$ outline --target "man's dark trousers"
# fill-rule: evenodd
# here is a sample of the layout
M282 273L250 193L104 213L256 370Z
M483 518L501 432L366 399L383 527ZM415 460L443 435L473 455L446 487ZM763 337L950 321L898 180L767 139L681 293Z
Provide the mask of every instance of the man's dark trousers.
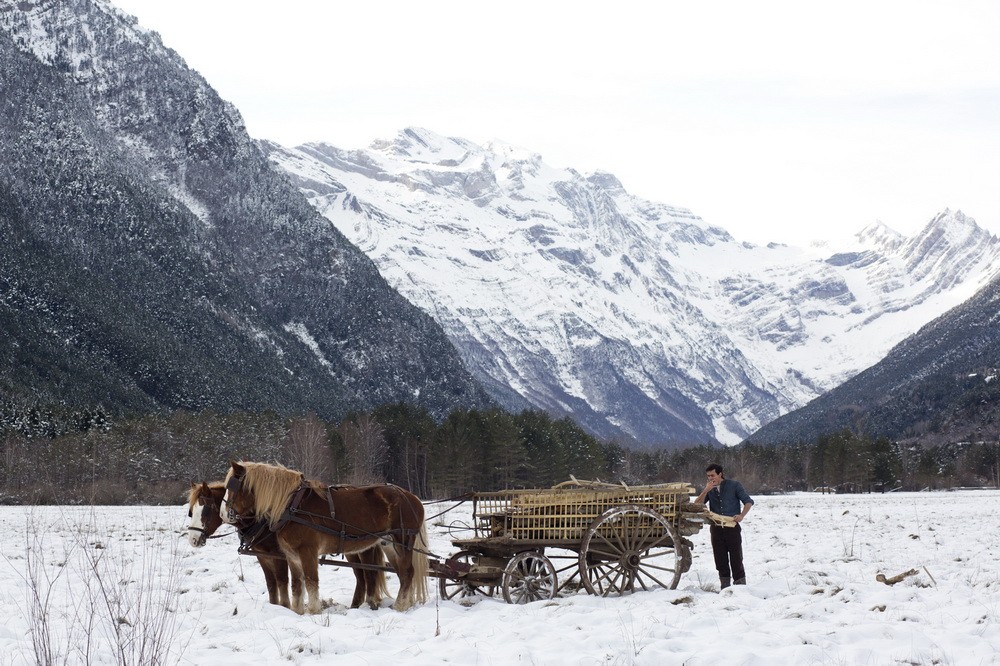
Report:
M741 528L738 524L734 527L723 527L714 525L710 526L711 541L717 570L721 579L726 581L730 579L738 581L745 579L742 548Z

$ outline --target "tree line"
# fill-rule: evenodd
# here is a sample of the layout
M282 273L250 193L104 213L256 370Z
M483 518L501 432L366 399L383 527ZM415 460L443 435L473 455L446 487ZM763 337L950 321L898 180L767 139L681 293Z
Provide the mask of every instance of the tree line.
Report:
M766 445L746 443L725 449L702 446L691 447L669 452L628 452L626 469L637 470L635 475L650 481L693 480L697 486L703 477L707 460L721 463L730 478L738 478L747 488L761 494L797 491L814 491L842 493L909 491L963 487L1000 487L1000 441L986 441L923 445L858 434L846 429L818 437L814 441Z
M557 419L537 410L511 414L499 409L456 409L439 423L424 409L404 404L384 406L368 412L354 412L334 424L311 414L288 417L272 413L175 412L117 419L99 409L78 411L0 405L0 503L175 503L193 481L222 479L230 460L276 462L332 484L396 483L427 499L453 497L476 490L551 486L570 477L613 479L625 456L619 444L600 442L567 418Z
M332 484L395 483L426 499L457 497L469 492L552 486L573 477L635 484L685 481L700 486L707 463L716 462L758 494L792 491L870 492L1000 484L1000 442L964 443L924 447L842 431L807 442L768 446L748 444L727 448L701 444L672 450L641 450L594 438L569 419L529 410L514 415L499 409L456 409L440 422L420 408L402 403L350 414L338 422L327 422L312 414L293 416L264 413L175 412L118 419L100 409L68 410L0 406L0 503L176 503L182 499L190 482L222 478L231 459L276 462Z

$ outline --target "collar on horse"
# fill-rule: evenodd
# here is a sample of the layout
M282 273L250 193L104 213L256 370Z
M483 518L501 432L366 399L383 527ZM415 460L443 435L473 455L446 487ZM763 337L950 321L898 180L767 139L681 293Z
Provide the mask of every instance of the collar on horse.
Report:
M259 520L245 523L241 526L237 526L237 531L240 538L240 544L238 548L238 553L243 554L252 554L258 556L268 555L268 552L255 552L255 548L267 537L273 534L266 520L261 519ZM270 555L272 556L281 557L281 555Z

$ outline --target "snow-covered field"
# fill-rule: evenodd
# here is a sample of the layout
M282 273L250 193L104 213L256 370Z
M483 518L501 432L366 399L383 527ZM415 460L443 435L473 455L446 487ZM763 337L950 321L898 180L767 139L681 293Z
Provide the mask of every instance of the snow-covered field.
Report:
M694 665L741 664L1000 664L1000 533L998 526L999 491L962 491L946 493L839 496L803 494L759 498L743 527L749 585L719 592L706 530L695 536L694 564L676 589L637 593L623 598L598 598L584 594L517 607L490 599L469 606L438 600L435 585L429 603L406 612L348 608L354 580L351 570L321 567L321 595L331 603L321 615L303 617L267 603L263 577L254 559L236 555L235 537L214 540L194 551L180 533L187 524L186 507L0 507L0 618L0 665L41 661L58 663L305 664L683 664ZM443 556L454 552L445 523L468 522L467 504L433 522L431 550ZM895 575L911 569L920 572L891 587L876 581L876 574Z

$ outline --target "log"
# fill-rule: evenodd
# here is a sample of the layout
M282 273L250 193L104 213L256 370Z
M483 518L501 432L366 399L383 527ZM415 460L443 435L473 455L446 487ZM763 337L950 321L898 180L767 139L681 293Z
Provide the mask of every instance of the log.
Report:
M884 574L880 573L876 575L876 580L887 585L891 586L904 580L905 578L916 575L919 573L916 569L912 569L892 577L887 578Z

